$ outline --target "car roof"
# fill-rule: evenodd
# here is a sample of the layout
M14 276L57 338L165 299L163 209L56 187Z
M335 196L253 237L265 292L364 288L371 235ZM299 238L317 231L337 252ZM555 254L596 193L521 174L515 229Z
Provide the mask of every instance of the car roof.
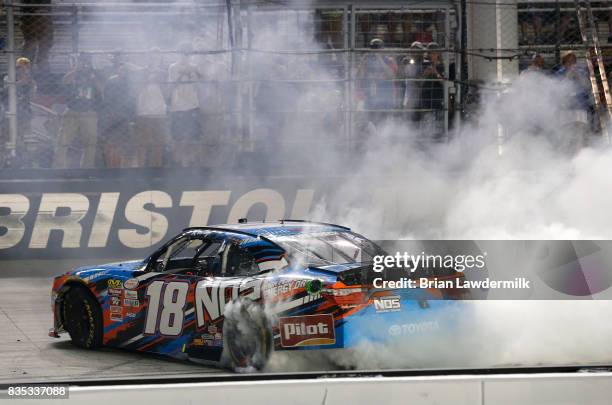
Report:
M263 236L288 235L314 232L335 231L345 232L350 230L350 228L338 225L325 223L299 220L280 220L269 222L245 222L237 224L225 224L201 227L192 227L185 229L185 231L192 230L222 231L233 232L247 236L256 237Z

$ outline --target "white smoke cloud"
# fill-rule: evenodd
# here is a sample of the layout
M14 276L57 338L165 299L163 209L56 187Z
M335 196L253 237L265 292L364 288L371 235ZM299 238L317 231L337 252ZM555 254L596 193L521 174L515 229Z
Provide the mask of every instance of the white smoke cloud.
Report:
M466 125L449 143L432 147L425 151L416 147L414 141L420 135L413 127L397 122L388 122L378 129L378 136L369 140L364 156L355 173L334 195L319 203L314 212L314 218L345 224L368 236L379 238L520 239L583 239L610 238L612 214L609 208L612 196L607 190L609 183L606 173L612 165L612 152L600 147L573 149L571 143L579 137L574 128L563 120L563 116L571 113L567 108L568 85L554 78L533 74L521 77L508 93L483 105L476 124ZM504 124L503 153L498 155L498 123Z

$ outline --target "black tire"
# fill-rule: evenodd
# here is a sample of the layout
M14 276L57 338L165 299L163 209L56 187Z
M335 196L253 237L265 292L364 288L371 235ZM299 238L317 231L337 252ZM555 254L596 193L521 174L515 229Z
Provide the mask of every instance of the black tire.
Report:
M64 329L69 333L73 344L81 348L92 349L102 346L103 328L102 312L99 304L90 292L84 287L73 285L65 294L63 301L62 312Z
M224 348L230 368L237 371L262 370L267 363L273 348L273 343L270 323L262 307L249 300L239 300L231 304L226 308L223 326Z

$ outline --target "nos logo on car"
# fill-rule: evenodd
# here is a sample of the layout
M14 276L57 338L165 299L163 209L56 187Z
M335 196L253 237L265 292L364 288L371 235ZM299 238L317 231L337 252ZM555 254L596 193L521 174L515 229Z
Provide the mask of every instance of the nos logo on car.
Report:
M400 300L400 296L386 296L374 298L374 305L376 312L390 312L399 311L401 307Z

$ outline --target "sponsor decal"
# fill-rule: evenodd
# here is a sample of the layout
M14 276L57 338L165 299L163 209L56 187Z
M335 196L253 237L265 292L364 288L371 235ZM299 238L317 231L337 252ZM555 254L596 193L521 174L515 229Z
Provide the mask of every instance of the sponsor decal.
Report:
M301 289L306 287L307 280L288 280L284 280L276 281L270 283L266 283L263 288L263 295L267 298L285 294L297 289Z
M119 306L110 306L110 310L111 314L121 314L123 309L123 307Z
M97 279L103 276L104 276L104 272L99 272L90 276L82 277L82 280L86 283L91 283L95 281Z
M336 342L335 336L334 319L331 314L322 314L320 315L314 315L287 317L283 317L279 318L279 325L281 341L281 346L286 347L323 345L330 345Z
M440 327L437 321L425 321L423 322L418 322L402 324L394 324L389 327L388 332L390 336L403 336L424 333L429 333L438 331Z
M123 288L122 287L122 283L121 280L113 279L109 279L107 282L108 288L119 289Z
M121 296L123 290L121 289L109 288L108 291L109 295Z
M137 288L139 283L139 280L135 278L134 278L126 280L123 284L123 287L126 289L131 290Z
M202 329L208 321L215 321L219 319L223 316L226 304L231 301L236 299L240 296L252 300L258 300L261 296L262 279L246 278L238 282L234 281L219 281L211 282L207 280L200 280L197 284L195 290L195 308L197 327ZM209 319L205 319L205 314L207 314Z
M199 280L195 286L194 303L194 309L196 321L196 328L200 330L223 317L227 303L235 300L240 297L254 301L261 299L263 280L259 278L245 278L238 280L218 280L212 281L207 279ZM177 336L181 331L185 316L185 308L189 287L189 283L181 281L166 282L161 280L156 280L147 286L143 294L148 303L149 307L145 324L145 334L154 334L158 330L169 336ZM320 294L312 294L303 297L285 301L278 304L276 308L280 313L309 303L320 298ZM165 313L175 316L161 316ZM167 300L165 296L172 297L172 300Z
M121 305L121 298L116 296L110 296L111 300L110 302L112 306L117 306Z
M194 338L196 339L193 339L191 344L194 346L203 346L205 345L205 341L203 339L199 338Z
M214 339L217 340L222 340L223 338L221 333L215 333L214 335Z
M208 332L212 334L213 334L217 333L218 329L217 326L213 325L209 325L211 326L208 326Z
M128 299L138 299L138 295L137 291L125 290L124 293L124 297Z
M379 297L375 297L373 300L375 309L377 313L394 312L400 311L401 307L400 298L399 296L383 296Z
M124 320L121 314L115 314L111 313L110 316L111 321L119 322Z
M137 307L140 305L139 300L128 299L124 299L124 306L129 307Z
M136 313L129 312L125 314L126 318L136 318L137 313L136 315Z
M214 335L210 334L202 334L202 339L207 340L214 340Z

